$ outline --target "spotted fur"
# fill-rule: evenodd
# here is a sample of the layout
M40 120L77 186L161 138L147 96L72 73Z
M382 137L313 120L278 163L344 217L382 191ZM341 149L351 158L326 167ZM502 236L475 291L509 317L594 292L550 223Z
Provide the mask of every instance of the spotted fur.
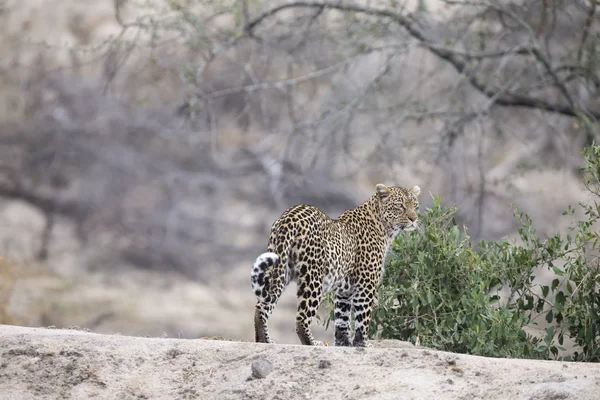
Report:
M310 324L317 311L324 293L335 292L335 346L366 346L366 331L369 325L373 306L376 301L376 287L382 275L385 256L393 240L400 231L415 230L418 222L418 198L420 191L418 186L408 189L378 184L374 195L363 204L342 214L338 219L332 219L314 206L298 205L287 210L272 226L267 252L259 256L253 266L251 274L251 284L257 299L254 321L255 329L255 341L260 342L272 342L268 332L267 321L285 287L294 279L298 283L298 310L296 318L296 330L302 344L317 345L310 330ZM354 339L350 334L350 316L354 309Z

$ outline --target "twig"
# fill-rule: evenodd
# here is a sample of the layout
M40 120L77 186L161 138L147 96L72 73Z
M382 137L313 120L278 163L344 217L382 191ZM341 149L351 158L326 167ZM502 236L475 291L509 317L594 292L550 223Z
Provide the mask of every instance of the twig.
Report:
M242 86L220 90L205 94L207 98L212 98L212 99L242 92L249 93L262 90L271 89L275 89L282 90L288 87L292 86L321 77L329 74L348 64L356 58L353 57L320 70L315 71L295 78L272 82L265 82Z
M538 39L545 30L547 21L547 16L548 6L549 0L542 0L541 20L537 30L536 35Z
M583 49L589 35L590 30L594 19L594 15L596 11L597 5L597 0L591 0L591 6L588 13L584 27L581 40L578 48L577 57L577 61L580 62L583 54Z
M534 51L534 47L521 45L516 47L504 50L493 52L472 52L467 50L463 51L450 48L446 46L442 46L435 44L427 44L423 46L429 49L435 49L441 51L447 52L451 52L458 56L460 56L469 59L483 59L498 58L516 54L521 55L531 55L532 51Z

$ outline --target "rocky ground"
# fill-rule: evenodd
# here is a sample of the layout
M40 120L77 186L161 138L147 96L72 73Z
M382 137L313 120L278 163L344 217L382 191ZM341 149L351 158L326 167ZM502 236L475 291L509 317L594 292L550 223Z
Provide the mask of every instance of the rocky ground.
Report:
M382 341L367 349L260 344L228 341L221 338L206 340L131 337L90 333L86 331L20 327L1 325L0 330L0 399L175 399L400 399L597 399L600 392L600 365L594 364L487 358L434 351L397 341Z

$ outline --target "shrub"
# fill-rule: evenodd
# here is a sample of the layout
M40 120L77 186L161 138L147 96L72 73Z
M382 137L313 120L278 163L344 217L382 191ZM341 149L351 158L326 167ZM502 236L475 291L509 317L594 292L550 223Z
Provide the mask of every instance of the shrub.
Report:
M529 217L517 209L514 215L519 223L519 241L482 241L474 248L465 228L457 225L454 218L457 208L444 208L439 198L434 198L433 207L420 217L424 230L423 234L400 235L395 241L382 282L378 289L379 304L374 313L370 329L370 338L399 339L446 351L498 357L557 358L567 334L582 349L562 359L600 362L600 233L595 229L600 217L600 146L594 144L582 151L586 164L581 170L584 185L593 198L587 203L578 204L585 218L576 221L574 208L570 206L564 215L572 218L574 222L566 234L557 233L545 239L538 236ZM540 338L528 336L523 329L527 325L534 325L541 315L546 321L545 335ZM555 276L549 286L534 282L538 268L549 268ZM507 302L500 302L497 288L510 288L511 294ZM324 323L328 326L333 316L332 311Z
M548 251L564 253L565 265L561 268L553 266L558 278L554 280L550 288L544 287L544 293L555 292L555 300L553 304L552 313L546 320L562 323L569 334L582 349L581 353L575 352L573 358L577 360L600 362L600 277L599 244L600 234L596 229L597 223L600 219L600 205L598 201L600 197L600 146L594 144L582 151L587 165L582 170L583 181L585 186L592 198L588 203L581 202L579 206L583 210L585 218L575 223L571 228L568 234L561 238L557 237L554 244ZM574 217L574 209L570 207L564 214Z
M598 251L600 235L595 228L600 216L600 146L594 144L582 151L587 165L581 170L584 184L592 197L591 202L578 204L586 217L582 220L575 220L575 209L571 206L564 214L574 219L574 223L566 234L557 233L544 240L538 236L529 217L516 209L515 216L519 222L520 243L505 241L483 241L474 249L465 229L457 226L453 218L457 208L444 208L438 198L434 199L434 207L420 217L425 227L423 235L401 235L396 240L379 293L379 308L375 311L371 331L372 336L401 339L444 350L490 356L556 358L567 334L583 349L564 359L600 362L600 255ZM527 337L522 328L533 321L543 314L548 326L542 339ZM534 283L536 268L548 268L556 275L549 286ZM510 287L512 300L502 306L493 288Z
M522 328L528 321L525 311L497 306L497 297L489 295L493 288L501 283L507 269L516 267L520 272L532 269L535 265L520 262L526 255L515 252L510 263L498 268L493 257L487 256L491 250L495 255L508 246L482 243L480 251L474 251L465 228L459 228L454 221L455 208L443 208L440 199L436 198L432 209L421 217L425 228L423 235L401 235L396 240L379 293L379 306L374 315L371 333L377 332L378 337L406 340L426 346L448 351L489 356L538 357L533 341L528 340Z

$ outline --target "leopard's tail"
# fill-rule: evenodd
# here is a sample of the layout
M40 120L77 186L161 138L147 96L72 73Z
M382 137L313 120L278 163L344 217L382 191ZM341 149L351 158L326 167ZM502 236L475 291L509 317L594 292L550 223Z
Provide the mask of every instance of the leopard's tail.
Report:
M272 292L271 283L272 281L271 276L274 270L279 266L280 258L277 254L271 252L267 252L262 254L258 257L253 265L251 276L251 283L255 294L260 302L270 302Z

